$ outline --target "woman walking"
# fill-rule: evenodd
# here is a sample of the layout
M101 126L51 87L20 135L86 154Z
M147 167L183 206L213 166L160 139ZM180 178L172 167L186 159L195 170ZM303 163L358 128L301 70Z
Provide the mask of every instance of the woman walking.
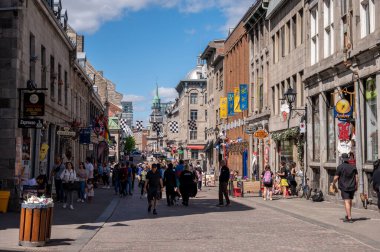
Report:
M287 179L286 172L287 174L286 167L286 163L283 161L282 160L280 170L278 174L281 180L280 179L280 184L282 191L283 194L283 198L287 198L287 188L289 185Z
M263 182L264 188L264 200L267 200L268 198L268 193L269 195L269 200L272 200L272 196L273 192L272 193L273 184L273 180L274 176L269 165L266 165L264 170L261 176Z
M71 162L67 162L65 170L62 172L61 177L63 183L63 187L65 192L65 197L64 201L63 208L66 208L68 202L70 205L70 209L72 210L74 209L73 204L73 196L75 188L74 183L76 180L76 173Z
M77 202L85 202L85 190L87 178L87 172L86 170L83 162L80 162L79 167L79 168L77 171L77 175L79 183L78 198Z

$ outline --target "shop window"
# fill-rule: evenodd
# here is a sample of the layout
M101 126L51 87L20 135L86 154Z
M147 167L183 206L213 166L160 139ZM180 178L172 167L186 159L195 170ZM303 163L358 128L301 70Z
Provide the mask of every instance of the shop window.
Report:
M334 170L328 169L327 172L328 178L328 182L327 186L328 186L333 182L336 171Z
M284 140L286 141L280 141L280 162L284 161L285 162L288 164L292 162L293 162L293 141L289 140Z
M312 97L312 106L313 110L312 117L312 123L313 141L313 160L315 161L319 161L320 159L320 121L319 102L319 96L316 96Z
M336 159L336 138L334 108L335 104L334 103L334 94L333 89L332 91L327 93L326 96L328 99L326 109L327 107L327 160L329 161L335 161Z
M191 159L198 159L198 151L196 150L192 150L191 153Z
M319 189L320 187L320 168L312 168L312 176L311 189Z
M365 94L365 119L364 123L365 131L365 139L367 140L367 144L365 144L365 155L366 161L374 161L378 159L378 135L377 112L377 90L375 77L370 77L366 79L365 78L364 82Z

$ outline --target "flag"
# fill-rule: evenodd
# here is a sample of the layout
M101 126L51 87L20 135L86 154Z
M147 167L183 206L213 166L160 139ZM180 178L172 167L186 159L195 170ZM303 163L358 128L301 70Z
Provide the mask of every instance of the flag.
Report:
M197 130L197 128L196 121L194 120L188 120L189 129L192 130Z
M160 131L160 123L156 122L153 122L152 129L154 131Z
M248 110L248 85L246 84L240 84L240 109L243 110L241 111Z
M235 113L242 112L240 108L240 93L239 88L234 88L234 111Z
M179 131L178 122L176 121L170 121L169 124L169 128L171 133L179 133Z
M233 116L234 114L234 93L228 93L227 99L228 101L228 116Z
M228 109L227 104L227 97L221 97L220 100L220 118L222 119L226 119L227 117L227 113Z
M136 121L136 127L137 131L142 131L143 129L143 121Z

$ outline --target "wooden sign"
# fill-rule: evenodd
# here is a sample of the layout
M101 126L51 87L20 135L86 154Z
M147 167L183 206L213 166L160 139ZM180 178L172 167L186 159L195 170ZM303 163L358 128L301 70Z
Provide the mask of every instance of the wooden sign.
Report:
M259 139L263 139L269 136L268 135L268 134L266 130L260 129L258 130L254 133L254 137Z

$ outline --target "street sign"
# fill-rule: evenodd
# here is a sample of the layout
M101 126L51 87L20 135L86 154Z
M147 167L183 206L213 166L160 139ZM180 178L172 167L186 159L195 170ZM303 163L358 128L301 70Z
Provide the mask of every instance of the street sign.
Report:
M43 120L41 119L30 119L20 118L18 122L18 127L21 128L34 128L38 129L43 127Z
M259 139L263 139L267 137L268 137L268 132L267 134L266 130L261 129L257 130L254 134L254 137Z
M72 131L57 131L57 135L64 136L75 136L76 134L76 132Z

